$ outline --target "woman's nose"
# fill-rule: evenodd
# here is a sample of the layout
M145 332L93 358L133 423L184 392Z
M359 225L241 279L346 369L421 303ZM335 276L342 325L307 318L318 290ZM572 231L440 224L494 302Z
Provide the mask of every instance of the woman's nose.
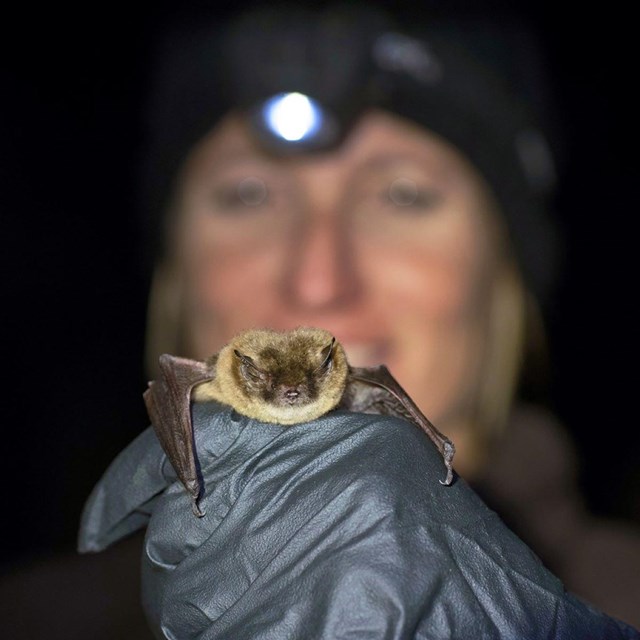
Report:
M291 234L289 259L285 262L283 278L283 294L287 303L301 310L324 311L351 304L356 300L360 293L360 279L357 272L353 243L346 227L345 221L336 216L328 216L302 222Z

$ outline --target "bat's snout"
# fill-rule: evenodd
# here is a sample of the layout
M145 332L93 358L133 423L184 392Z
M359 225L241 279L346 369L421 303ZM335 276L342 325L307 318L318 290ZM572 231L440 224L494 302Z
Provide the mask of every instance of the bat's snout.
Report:
M291 406L303 404L308 400L308 395L302 385L283 385L279 390L279 394L280 400L283 405Z

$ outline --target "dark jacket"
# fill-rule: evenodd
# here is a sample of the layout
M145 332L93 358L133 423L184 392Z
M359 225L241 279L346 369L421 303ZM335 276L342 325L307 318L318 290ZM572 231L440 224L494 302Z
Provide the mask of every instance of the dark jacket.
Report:
M632 524L596 517L589 513L578 489L578 466L575 451L564 429L550 413L537 406L520 405L515 410L502 440L492 452L491 461L485 466L482 477L473 485L488 505L499 513L508 526L539 555L547 567L562 579L568 589L610 614L640 627L640 529Z

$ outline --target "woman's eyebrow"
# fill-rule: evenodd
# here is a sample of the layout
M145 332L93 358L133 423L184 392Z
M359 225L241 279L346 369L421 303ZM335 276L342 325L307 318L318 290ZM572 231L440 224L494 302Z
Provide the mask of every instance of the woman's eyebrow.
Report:
M399 164L410 162L418 164L422 164L423 159L417 158L414 154L393 152L384 152L368 158L359 165L363 168L385 168Z
M396 169L403 166L410 167L419 171L427 171L432 174L436 174L443 179L449 177L451 173L450 168L445 164L425 155L408 152L382 152L364 160L356 167L355 172L380 171Z
M239 148L222 151L213 155L211 163L216 166L222 166L226 167L238 165L258 164L263 164L267 165L271 164L272 159L266 156L257 155L255 151L241 147Z
M201 148L196 150L188 157L185 165L207 170L216 169L246 165L263 165L268 166L278 159L269 155L263 151L246 145L241 143L227 143L224 145L217 144L214 148L207 149L206 144Z

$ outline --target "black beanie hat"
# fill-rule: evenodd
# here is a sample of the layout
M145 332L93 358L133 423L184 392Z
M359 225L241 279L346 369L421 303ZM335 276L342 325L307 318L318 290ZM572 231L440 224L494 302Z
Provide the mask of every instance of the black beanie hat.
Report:
M163 219L176 176L190 149L231 109L249 110L259 102L277 93L296 91L309 95L340 116L343 133L362 110L373 105L407 118L442 136L464 153L486 179L502 209L522 273L529 288L544 302L552 284L557 263L556 234L546 209L555 180L553 159L543 131L545 86L540 80L539 58L526 30L475 21L470 26L458 22L426 21L409 29L396 26L386 14L372 8L339 6L320 9L268 8L253 10L223 24L206 24L180 30L162 44L148 116L148 143L143 160L143 207L155 259L163 248Z

